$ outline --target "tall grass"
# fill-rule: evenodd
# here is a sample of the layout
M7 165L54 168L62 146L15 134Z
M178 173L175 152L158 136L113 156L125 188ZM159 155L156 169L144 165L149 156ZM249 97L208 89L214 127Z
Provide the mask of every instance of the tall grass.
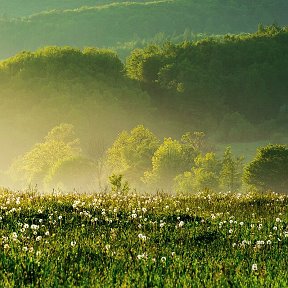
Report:
M287 211L288 197L272 193L263 195L255 194L235 194L229 193L211 194L205 193L183 197L176 197L165 195L142 196L136 195L106 194L82 195L77 194L57 195L42 195L35 193L19 193L2 190L0 197L0 286L5 287L230 287L288 287L287 257L288 249L288 215Z

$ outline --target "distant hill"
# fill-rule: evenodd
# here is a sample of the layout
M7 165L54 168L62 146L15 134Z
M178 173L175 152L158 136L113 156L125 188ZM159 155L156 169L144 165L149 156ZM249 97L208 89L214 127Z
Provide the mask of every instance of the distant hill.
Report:
M145 2L145 1L117 3L108 3L109 1L76 0L66 1L45 1L41 2L34 0L26 7L21 3L14 0L16 10L20 10L15 15L27 15L30 6L31 8L29 13L46 10L51 12L44 12L20 18L1 17L0 26L0 58L8 57L22 50L33 50L46 45L68 45L80 47L90 46L105 47L114 47L122 43L142 39L149 39L160 33L167 35L176 35L185 33L188 38L194 33L222 34L229 33L251 32L255 30L260 22L264 24L271 24L276 21L279 25L287 25L288 4L287 0L257 0L253 1L217 0L169 0ZM6 8L1 10L10 14ZM13 5L9 3L10 11ZM49 11L55 8L57 10Z
M42 12L46 11L57 10L74 9L85 6L89 7L104 4L116 2L153 2L150 0L133 0L135 1L120 0L116 1L112 0L25 0L27 1L19 0L0 0L0 16L8 18L15 17L19 17L28 16L33 14Z

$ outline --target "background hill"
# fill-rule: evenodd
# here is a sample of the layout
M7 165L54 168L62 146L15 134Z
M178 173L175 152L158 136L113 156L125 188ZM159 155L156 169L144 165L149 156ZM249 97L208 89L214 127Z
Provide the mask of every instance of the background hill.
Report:
M79 47L91 46L104 47L124 47L129 50L145 40L164 41L168 38L177 39L177 35L181 35L182 39L193 40L199 33L214 34L249 32L255 31L259 23L270 24L276 22L280 25L287 25L288 2L283 0L272 1L268 0L247 1L199 0L176 0L124 2L108 3L112 1L65 1L33 1L25 6L18 1L2 1L2 12L3 16L0 24L0 58L8 57L22 50L33 50L43 46L52 45L69 45ZM8 16L26 16L18 18Z

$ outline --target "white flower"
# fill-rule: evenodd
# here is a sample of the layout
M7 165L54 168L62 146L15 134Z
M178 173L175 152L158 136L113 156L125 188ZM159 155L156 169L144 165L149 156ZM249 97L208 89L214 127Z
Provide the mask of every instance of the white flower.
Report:
M265 242L269 245L271 245L272 241L271 243L271 240L267 240L267 242Z
M276 222L281 222L281 219L280 218L276 218Z
M142 234L138 234L138 238L144 241L148 238L146 236Z
M274 230L276 231L278 229L277 226L274 226L273 229Z
M184 224L184 221L180 221L178 225L180 228L184 226L185 222Z
M147 253L145 253L137 255L137 259L140 260L144 258L147 258Z
M42 240L42 236L37 236L36 239L36 241L41 241Z
M242 226L244 225L244 222L241 222L239 223L241 227Z
M229 229L229 234L232 234L233 230L234 229Z
M28 247L25 246L21 249L25 252L28 251Z
M143 214L144 213L148 212L147 211L147 210L144 206L142 209Z
M257 264L253 264L252 267L252 271L257 271L258 269Z
M163 228L165 226L165 222L161 222L163 223L160 223L160 228Z
M131 216L133 219L137 218L137 214L136 213L132 213Z
M173 257L177 254L174 252L172 252L171 255Z
M50 232L49 234L49 231L46 231L45 234L47 236L49 236Z
M71 243L70 243L73 248L76 244L76 241L71 241Z
M161 257L161 261L162 263L166 262L166 257L162 256L164 257Z
M60 216L58 216L58 219L61 220L63 218L60 214Z

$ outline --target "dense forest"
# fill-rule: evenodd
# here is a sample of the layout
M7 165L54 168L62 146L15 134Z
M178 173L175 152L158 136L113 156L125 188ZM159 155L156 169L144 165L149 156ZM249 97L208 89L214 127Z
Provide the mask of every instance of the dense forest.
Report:
M218 34L254 32L260 22L266 25L274 23L281 25L286 25L288 3L284 0L273 1L269 0L240 1L230 0L195 0L133 1L112 3L103 0L59 1L27 1L24 8L20 0L6 1L0 2L2 16L0 22L0 58L6 58L22 50L34 50L40 47L54 45L67 45L81 48L89 46L106 47L116 47L123 58L135 47L141 47L145 43L152 41L158 43L164 42L168 39L175 41L182 40L192 40L201 38L203 34Z
M268 140L280 144L287 144L288 118L288 87L286 79L288 63L287 45L288 41L288 31L286 27L259 25L257 32L250 34L228 35L220 37L209 37L198 41L175 44L168 42L161 45L152 45L132 51L124 65L113 50L94 48L79 49L68 47L47 47L31 52L22 52L0 63L1 104L0 108L1 126L1 135L10 135L1 139L1 160L2 178L8 174L12 181L24 184L35 183L50 187L58 183L55 179L65 178L62 170L70 172L81 166L88 176L99 171L98 184L114 172L116 176L122 174L134 185L174 189L175 184L182 188L199 174L200 180L192 187L199 189L208 187L223 187L221 178L225 157L229 156L235 166L238 186L242 176L243 161L232 155L230 150L219 154L216 147L219 143L226 143ZM136 149L141 138L145 142ZM131 131L118 135L123 130ZM122 180L115 176L116 183ZM134 155L133 150L139 151Z

